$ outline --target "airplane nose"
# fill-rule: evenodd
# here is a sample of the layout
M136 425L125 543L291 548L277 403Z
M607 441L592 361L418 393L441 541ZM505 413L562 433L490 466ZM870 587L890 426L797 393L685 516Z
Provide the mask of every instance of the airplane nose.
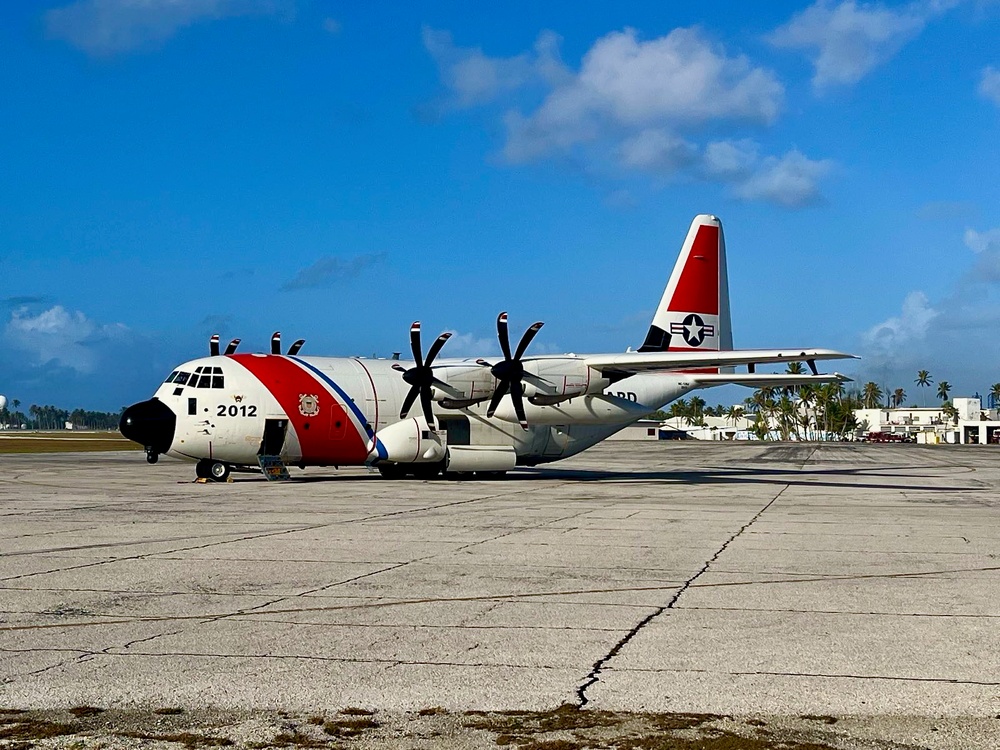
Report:
M176 424L176 416L170 408L154 397L153 399L137 403L127 408L120 419L119 430L124 437L137 443L154 453L167 453L173 440Z

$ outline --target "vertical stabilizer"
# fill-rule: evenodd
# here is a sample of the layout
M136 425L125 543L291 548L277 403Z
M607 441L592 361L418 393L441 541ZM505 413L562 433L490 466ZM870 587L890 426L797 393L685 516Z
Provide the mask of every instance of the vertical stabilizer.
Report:
M645 340L639 351L710 351L731 350L733 346L724 237L720 219L711 215L698 215L693 220Z

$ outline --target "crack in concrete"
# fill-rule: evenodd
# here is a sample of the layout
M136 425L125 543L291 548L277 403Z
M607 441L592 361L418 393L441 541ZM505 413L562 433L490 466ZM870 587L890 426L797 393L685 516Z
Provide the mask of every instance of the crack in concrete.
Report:
M609 662L618 655L627 644L647 625L661 614L674 608L681 597L694 583L698 578L708 571L712 563L716 561L732 542L740 536L766 512L791 485L786 485L748 521L724 542L721 546L694 575L687 579L666 604L657 608L641 620L616 643L607 654L595 662L591 670L577 689L577 704L581 709L590 702L586 692L599 681L601 673ZM808 456L803 462L808 461Z

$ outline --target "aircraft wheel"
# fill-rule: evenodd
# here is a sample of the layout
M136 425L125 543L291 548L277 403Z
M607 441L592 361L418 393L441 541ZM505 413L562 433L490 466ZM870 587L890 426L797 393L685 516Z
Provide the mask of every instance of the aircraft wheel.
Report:
M146 451L146 460L149 464L153 464L157 463L158 459L158 454L152 450Z
M418 464L413 467L412 472L417 479L424 480L428 480L433 479L441 473L441 465L436 463L432 464Z
M224 482L230 477L231 468L228 464L217 461L212 461L209 466L209 478L214 481L219 482Z
M210 477L209 469L212 462L207 459L202 459L197 462L196 467L196 477L206 479Z
M395 464L379 464L377 468L382 478L392 480L401 479L405 477L405 469L401 465Z

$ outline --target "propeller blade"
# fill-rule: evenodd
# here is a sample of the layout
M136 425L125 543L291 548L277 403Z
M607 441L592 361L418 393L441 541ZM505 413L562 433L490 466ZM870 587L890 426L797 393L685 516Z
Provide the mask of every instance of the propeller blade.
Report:
M511 382L510 387L510 394L515 413L522 428L527 431L528 425L525 413L522 395L523 391L520 381L516 380Z
M545 324L539 321L535 323L527 329L523 335L517 348L514 357L515 360L520 360L526 349L543 325Z
M406 368L405 368L401 365L397 363L395 363L390 367L393 369L400 372L406 372Z
M421 405L424 416L428 425L431 430L435 429L434 415L432 409L430 388L420 388L419 391Z
M218 334L213 334L210 338L210 356L219 356L220 352L220 338Z
M421 348L420 332L421 328L420 321L416 321L411 324L410 333L410 341L412 354L417 367L423 367L423 362Z
M294 342L289 348L288 353L289 356L294 356L298 354L305 342L305 339L299 339Z
M487 412L487 417L492 418L501 400L508 390L509 386L509 381L503 380L499 382L488 407Z
M497 319L497 323L498 339L503 353L506 360L512 360L509 342L508 321L508 316L507 312L501 312Z
M406 417L416 398L420 390L419 386L415 385L412 386L404 399L400 414L400 420Z
M448 339L452 336L452 332L444 332L432 343L425 362L425 366L429 367Z
M280 331L277 331L272 334L271 341L271 354L280 355L280 340L281 336Z
M229 342L225 351L225 355L231 355L235 353L241 341L238 337Z

